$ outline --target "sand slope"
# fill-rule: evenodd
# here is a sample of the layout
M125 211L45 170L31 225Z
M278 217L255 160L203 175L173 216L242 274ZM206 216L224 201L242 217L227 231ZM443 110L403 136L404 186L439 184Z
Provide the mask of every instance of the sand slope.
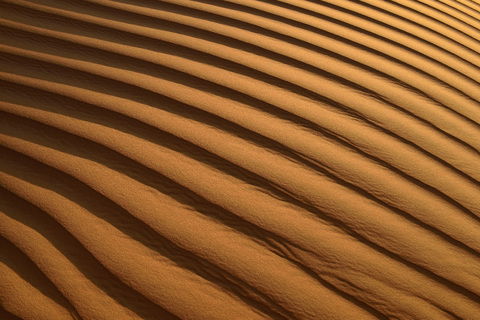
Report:
M223 0L0 0L0 319L457 319L480 319L480 2L471 0L340 0Z

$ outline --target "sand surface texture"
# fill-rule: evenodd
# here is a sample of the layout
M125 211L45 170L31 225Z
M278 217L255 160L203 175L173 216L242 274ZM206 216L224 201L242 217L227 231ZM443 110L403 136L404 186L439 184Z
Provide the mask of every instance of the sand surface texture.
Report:
M0 0L0 319L189 319L193 320L242 319L480 319L480 1L476 0L98 0Z

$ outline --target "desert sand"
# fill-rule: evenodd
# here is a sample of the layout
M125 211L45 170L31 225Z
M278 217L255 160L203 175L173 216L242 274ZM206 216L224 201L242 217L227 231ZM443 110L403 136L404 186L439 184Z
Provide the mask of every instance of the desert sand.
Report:
M192 319L480 319L480 0L467 0L0 0L0 319Z

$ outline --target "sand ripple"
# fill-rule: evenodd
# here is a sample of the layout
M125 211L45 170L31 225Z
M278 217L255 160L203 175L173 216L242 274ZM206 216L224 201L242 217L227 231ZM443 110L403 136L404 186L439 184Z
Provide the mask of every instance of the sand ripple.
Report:
M341 0L221 0L0 0L0 319L480 319L480 2L471 0Z

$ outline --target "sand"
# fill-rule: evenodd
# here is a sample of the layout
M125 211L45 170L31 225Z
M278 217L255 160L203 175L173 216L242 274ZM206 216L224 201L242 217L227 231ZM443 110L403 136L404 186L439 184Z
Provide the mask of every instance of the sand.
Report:
M480 2L476 0L276 0L0 0L0 319L208 319L480 319Z

